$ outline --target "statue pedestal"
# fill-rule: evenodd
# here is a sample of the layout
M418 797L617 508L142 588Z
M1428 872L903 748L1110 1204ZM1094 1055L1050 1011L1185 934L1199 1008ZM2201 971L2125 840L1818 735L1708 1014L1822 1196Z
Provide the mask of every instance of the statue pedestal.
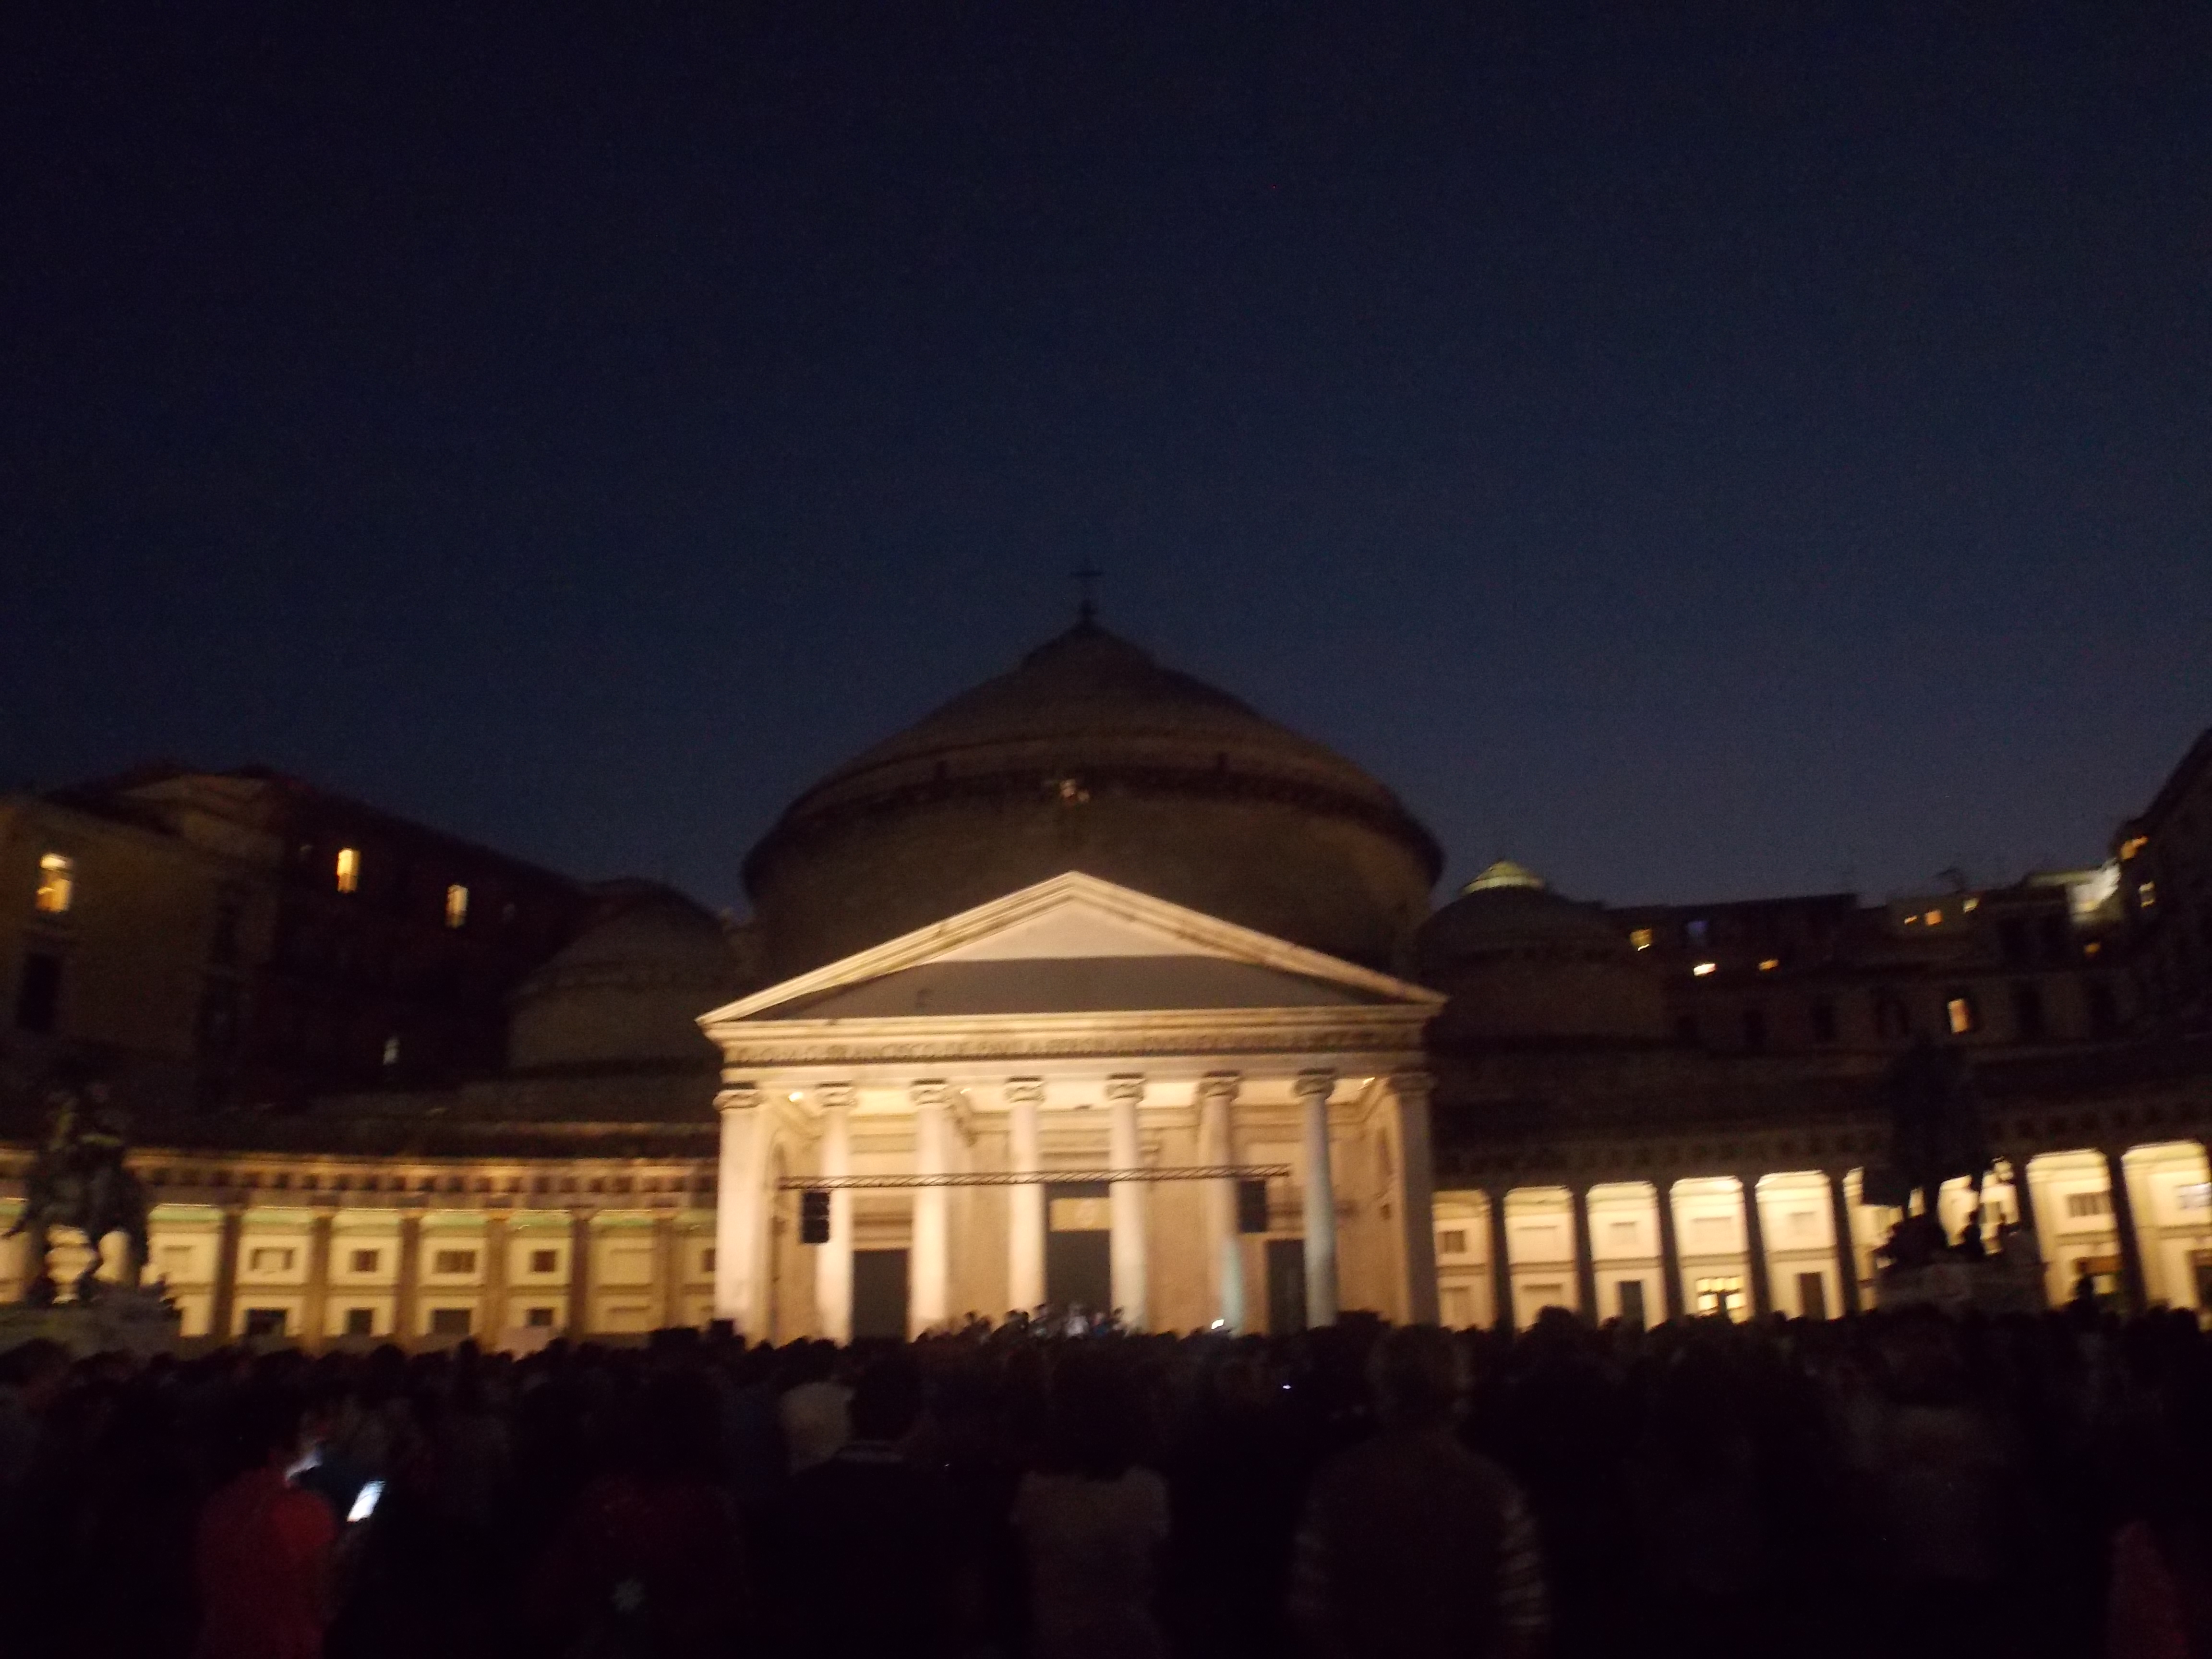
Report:
M1941 1260L1917 1268L1887 1267L1877 1273L1875 1305L1887 1310L1917 1305L1932 1306L1955 1315L1973 1310L1987 1315L2041 1312L2046 1305L2041 1265L2031 1261L1994 1256L1980 1261Z
M0 1305L0 1352L27 1341L42 1338L58 1341L78 1358L96 1353L122 1352L140 1358L177 1351L181 1316L157 1291L110 1288L94 1300L42 1305L23 1303Z

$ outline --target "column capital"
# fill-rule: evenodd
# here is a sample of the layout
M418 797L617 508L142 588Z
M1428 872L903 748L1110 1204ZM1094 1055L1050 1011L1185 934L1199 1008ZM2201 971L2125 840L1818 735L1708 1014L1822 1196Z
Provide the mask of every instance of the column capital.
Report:
M1141 1103L1146 1090L1146 1079L1142 1074L1121 1073L1109 1076L1106 1081L1104 1093L1109 1102Z
M848 1109L856 1102L856 1090L854 1085L848 1081L831 1081L816 1085L813 1092L819 1105L829 1109Z
M1300 1099L1318 1096L1322 1103L1326 1103L1333 1093L1337 1079L1336 1071L1329 1068L1309 1068L1299 1072L1293 1081L1293 1092Z
M942 1079L915 1079L908 1085L910 1102L917 1108L930 1107L944 1108L952 1104L955 1092L953 1086L949 1081Z
M1003 1097L1008 1104L1042 1104L1046 1096L1046 1084L1044 1079L1035 1077L1018 1077L1006 1079L1002 1087Z
M717 1093L714 1103L718 1113L744 1109L760 1106L765 1096L758 1084L751 1081L741 1081L727 1085Z
M1217 1071L1205 1073L1199 1080L1195 1087L1195 1097L1201 1103L1218 1101L1233 1105L1241 1090L1242 1073L1233 1071Z

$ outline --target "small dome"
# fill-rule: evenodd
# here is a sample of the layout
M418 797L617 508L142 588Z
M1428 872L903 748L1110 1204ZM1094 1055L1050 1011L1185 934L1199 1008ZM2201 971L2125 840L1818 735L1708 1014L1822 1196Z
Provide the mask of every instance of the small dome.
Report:
M739 992L743 975L722 921L680 894L655 884L626 881L602 888L600 916L520 986L512 999L508 1048L510 1070L662 1068L714 1064L714 1051L696 1026L696 1017Z
M1422 979L1452 999L1430 1031L1439 1043L1654 1040L1665 1029L1661 988L1621 932L1599 907L1558 896L1526 866L1500 860L1430 918L1420 931L1417 951Z

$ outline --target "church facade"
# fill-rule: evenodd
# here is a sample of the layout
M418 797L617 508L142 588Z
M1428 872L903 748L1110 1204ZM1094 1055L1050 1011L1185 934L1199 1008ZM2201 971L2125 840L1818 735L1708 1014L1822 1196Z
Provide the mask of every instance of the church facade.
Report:
M0 991L15 1019L0 1042L0 1210L13 1203L50 1078L103 1076L135 1115L137 1168L155 1194L152 1261L196 1334L523 1344L725 1319L757 1339L910 1334L1045 1304L1112 1310L1145 1328L1286 1330L1363 1309L1396 1320L1526 1323L1549 1305L1597 1318L1843 1315L1873 1297L1890 1066L1923 1042L1967 1055L1995 1159L1978 1209L1961 1182L1943 1196L1949 1231L2014 1222L2038 1246L2048 1295L2212 1307L2212 746L2201 743L2151 805L2081 869L1864 904L1849 894L1619 910L1573 902L1507 863L1432 907L1442 851L1390 790L1352 765L1086 620L829 775L790 805L744 863L754 915L734 924L650 883L577 883L267 774L151 773L0 805ZM0 1244L0 1298L25 1272Z

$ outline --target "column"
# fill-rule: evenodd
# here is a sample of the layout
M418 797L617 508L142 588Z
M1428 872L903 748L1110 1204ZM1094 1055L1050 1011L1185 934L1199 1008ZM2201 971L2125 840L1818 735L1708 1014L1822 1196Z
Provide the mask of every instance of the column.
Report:
M1425 1072L1398 1073L1391 1079L1393 1097L1397 1103L1401 1190L1400 1194L1405 1285L1405 1317L1409 1323L1437 1324L1441 1319L1435 1248L1434 1166L1431 1120L1431 1077Z
M301 1336L304 1346L319 1347L326 1338L329 1283L334 1217L331 1210L319 1206L310 1223L307 1280Z
M218 1343L229 1341L234 1334L237 1279L245 1206L238 1202L223 1206L210 1311L210 1334ZM26 1261L26 1279L46 1273L45 1264Z
M1237 1181L1232 1176L1208 1179L1203 1194L1204 1225L1213 1316L1230 1333L1243 1331L1245 1324L1243 1243L1237 1227ZM1233 1115L1241 1080L1238 1073L1209 1073L1200 1079L1196 1090L1200 1110L1199 1161L1204 1166L1226 1168L1236 1166Z
M1506 1200L1508 1189L1501 1186L1486 1189L1485 1196L1488 1218L1490 1264L1493 1306L1493 1328L1508 1333L1516 1328L1509 1232L1506 1223Z
M1772 1310L1769 1269L1758 1194L1758 1176L1751 1173L1739 1176L1744 1218L1748 1287L1753 1317L1762 1318Z
M1008 1188L1008 1300L1010 1309L1032 1313L1046 1300L1045 1257L1047 1223L1047 1192L1042 1181L1019 1183ZM1033 1174L1041 1170L1040 1110L1046 1090L1043 1079L1033 1078L1010 1079L1003 1089L1008 1113L1009 1157L1012 1173Z
M2108 1174L2113 1218L2121 1257L2121 1290L2124 1310L2130 1314L2142 1313L2147 1304L2147 1288L2141 1240L2137 1232L2131 1194L2127 1182L2124 1149L2106 1149L2103 1154Z
M512 1323L508 1316L507 1297L510 1247L508 1218L504 1213L488 1216L483 1240L486 1253L483 1325L478 1339L487 1349L496 1350L503 1345L504 1334Z
M1316 1069L1299 1073L1293 1088L1304 1108L1305 1183L1302 1212L1308 1328L1334 1324L1339 1311L1336 1223L1328 1107L1335 1080L1334 1071Z
M571 1211L569 1264L566 1336L579 1342L587 1335L590 1327L592 1237L592 1210L579 1208Z
M1666 1318L1670 1322L1682 1318L1685 1311L1684 1287L1676 1224L1673 1180L1663 1177L1655 1182L1662 1263L1663 1302Z
M652 1224L654 1284L653 1326L656 1329L672 1328L680 1323L680 1295L675 1216L665 1212L653 1216Z
M2036 1265L2035 1286L2039 1305L2048 1307L2050 1297L2049 1277L2028 1171L2029 1157L2026 1154L2008 1154L2006 1160L2012 1175L2011 1183L2018 1227Z
M834 1185L830 1188L830 1236L827 1242L815 1248L817 1322L823 1337L842 1345L851 1341L854 1258L854 1192ZM850 1176L850 1117L855 1094L850 1083L823 1084L814 1093L822 1112L817 1163L818 1173L825 1182L839 1182Z
M940 1185L915 1188L913 1205L908 1326L910 1337L944 1325L950 1320L948 1189ZM917 1176L939 1176L949 1173L951 1085L941 1080L924 1080L910 1085L916 1146L915 1173Z
M715 1317L730 1321L736 1330L752 1340L766 1340L769 1196L767 1146L770 1127L770 1108L759 1085L748 1082L725 1088L716 1099L720 1121L716 1212Z
M1861 1289L1854 1218L1843 1170L1829 1170L1827 1175L1832 1206L1832 1219L1841 1289L1841 1306L1846 1314L1856 1314L1862 1311Z
M400 1225L398 1277L395 1298L394 1339L403 1346L410 1346L421 1337L419 1302L421 1241L422 1211L412 1210L403 1214Z
M1143 1330L1148 1327L1148 1272L1144 1182L1119 1179L1109 1183L1110 1267L1113 1301L1127 1329ZM1110 1109L1109 1165L1116 1171L1136 1171L1143 1165L1139 1112L1146 1085L1142 1076L1119 1075L1108 1078L1105 1092Z
M1569 1187L1572 1215L1574 1262L1578 1308L1584 1320L1594 1325L1600 1322L1594 1255L1594 1243L1590 1229L1587 1184L1575 1183Z

